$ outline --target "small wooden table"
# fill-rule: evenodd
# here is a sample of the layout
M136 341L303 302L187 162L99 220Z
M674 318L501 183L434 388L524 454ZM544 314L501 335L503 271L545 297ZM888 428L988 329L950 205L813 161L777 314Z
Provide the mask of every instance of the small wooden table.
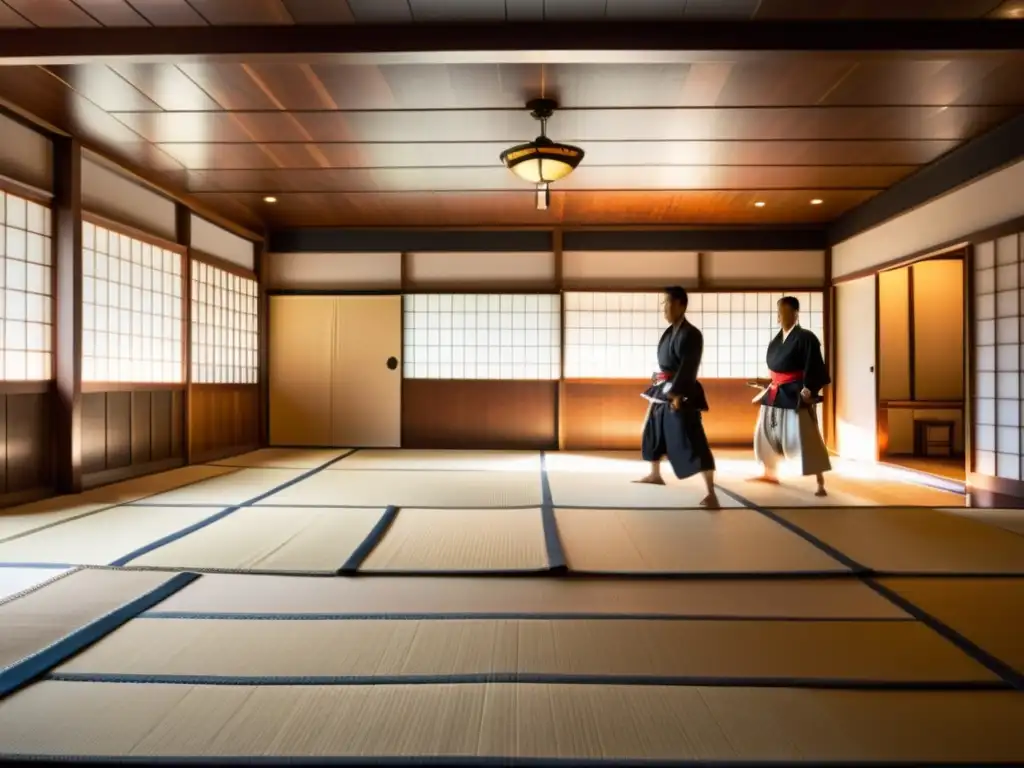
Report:
M954 453L954 438L955 422L948 420L926 420L915 420L914 445L914 455L922 457L951 457Z

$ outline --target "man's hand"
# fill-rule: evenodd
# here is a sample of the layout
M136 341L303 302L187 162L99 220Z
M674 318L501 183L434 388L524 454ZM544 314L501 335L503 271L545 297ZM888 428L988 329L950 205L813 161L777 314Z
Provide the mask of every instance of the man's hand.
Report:
M678 411L680 407L680 403L682 402L683 398L677 395L670 395L669 398L671 407L674 411Z
M810 403L812 398L812 392L806 387L801 390L800 395L804 402Z

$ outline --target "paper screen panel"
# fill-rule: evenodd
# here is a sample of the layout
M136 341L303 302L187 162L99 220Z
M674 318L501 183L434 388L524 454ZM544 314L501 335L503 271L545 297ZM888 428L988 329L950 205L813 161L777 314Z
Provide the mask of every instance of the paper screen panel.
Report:
M83 272L83 331L82 342L83 358L82 377L84 381L115 382L161 382L174 383L183 381L182 354L182 254L85 222L83 226L82 268Z
M51 234L52 216L51 209L0 190L0 307L0 379L8 381L47 380L53 377L52 345L53 329L53 279Z
M258 380L257 341L258 331L257 284L255 280L232 273L201 261L192 261L192 377L194 382L207 383L255 384Z
M560 378L561 361L560 296L545 294L419 294L405 296L403 302L404 342L404 375L405 379L552 380Z

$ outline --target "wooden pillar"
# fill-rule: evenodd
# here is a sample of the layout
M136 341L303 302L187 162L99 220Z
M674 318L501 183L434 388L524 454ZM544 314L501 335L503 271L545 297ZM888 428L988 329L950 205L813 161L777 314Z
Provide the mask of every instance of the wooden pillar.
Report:
M192 396L192 306L191 296L192 284L191 232L192 214L190 209L181 203L176 203L175 239L176 243L185 247L182 268L182 353L184 392L182 414L182 441L184 464L191 464L192 456L191 426Z
M566 316L564 288L563 230L557 227L552 234L552 244L554 259L555 283L555 289L560 299L560 374L555 398L557 446L559 450L565 450L565 416L564 401L566 397L565 372L565 335Z
M827 371L833 384L825 389L822 413L826 445L834 451L837 451L836 430L836 397L835 382L837 369L835 355L834 297L835 293L832 277L832 249L826 248L824 255L823 324L823 337L822 341Z
M266 263L265 242L254 242L254 264L258 287L257 322L258 337L257 341L258 347L257 357L258 367L257 379L258 383L259 416L259 447L267 447L269 443L269 350L268 342L269 332L269 304L266 288Z
M76 493L82 490L82 256L81 149L77 140L63 136L54 138L53 166L54 184L54 230L55 298L56 314L54 359L56 391L55 426L55 482L57 493Z

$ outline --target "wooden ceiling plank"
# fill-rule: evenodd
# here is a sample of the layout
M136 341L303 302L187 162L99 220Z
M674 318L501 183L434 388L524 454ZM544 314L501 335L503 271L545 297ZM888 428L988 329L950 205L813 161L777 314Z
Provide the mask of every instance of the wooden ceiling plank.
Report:
M189 4L188 0L128 0L136 12L142 15L153 25L159 27L178 27L207 26L208 22Z
M464 21L505 21L505 0L409 0L409 4L414 19L418 22Z
M398 53L406 63L497 62L505 63L586 61L591 62L688 62L711 60L765 59L771 52L819 62L823 56L848 59L851 50L888 58L915 58L953 51L1021 55L1019 21L986 19L955 21L816 22L796 21L783 24L754 24L743 21L663 21L600 23L591 22L406 24L200 27L184 32L147 28L130 29L101 28L85 30L49 29L0 30L0 61L7 65L74 62L100 56L106 61L127 57L141 61L159 61L168 56L255 61L264 56L307 57L313 55L341 57L350 64L394 62ZM89 19L80 9L70 18L71 5L49 6L54 13L37 15L81 26ZM384 0L369 0L373 7L385 8ZM397 0L399 8L409 8L404 0ZM25 5L29 0L9 0Z
M759 20L780 19L863 19L868 18L881 19L955 19L982 18L996 8L1002 0L830 0L826 3L819 0L762 0L754 18Z
M290 14L297 24L316 24L351 23L355 20L351 10L346 0L284 0L285 5Z
M194 9L212 25L293 25L295 21L282 0L188 0Z
M76 4L104 26L123 27L138 27L151 26L146 18L140 14L125 0L75 0Z
M141 92L162 109L168 111L204 111L219 110L221 106L178 68L169 64L136 64L126 63L112 65L111 69Z
M9 7L38 27L60 28L65 27L100 27L100 22L72 0L3 0Z
M147 97L144 93L109 67L102 64L94 64L85 66L67 67L51 67L47 68L52 74L91 102L107 112L127 111L134 112L157 112L162 111L160 106Z
M414 21L409 5L408 0L347 0L350 9L356 22L361 23L393 23L400 22L405 23Z

